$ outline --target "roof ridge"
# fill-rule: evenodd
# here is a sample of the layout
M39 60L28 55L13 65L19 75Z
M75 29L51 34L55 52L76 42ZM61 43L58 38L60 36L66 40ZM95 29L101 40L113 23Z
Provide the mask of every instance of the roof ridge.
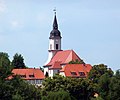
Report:
M81 60L81 59L77 54L77 53L72 50L72 53L73 51L75 55ZM73 56L73 55L72 54L72 56Z

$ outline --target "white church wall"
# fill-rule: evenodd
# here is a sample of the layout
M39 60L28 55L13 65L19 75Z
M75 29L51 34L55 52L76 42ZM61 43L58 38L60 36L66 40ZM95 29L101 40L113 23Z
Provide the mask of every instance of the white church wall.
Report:
M49 52L47 61L46 61L45 65L47 65L50 61L54 54L52 53L54 52Z
M45 75L47 71L48 73L48 67L44 67L44 75Z
M54 46L55 48L54 43L54 39L50 39L49 42L49 50L54 50Z
M56 48L56 44L58 44L58 50L61 50L61 39L55 39L54 43L55 41L54 45L55 47L53 48Z
M62 69L65 65L61 65Z
M53 77L53 73L54 75L53 71L54 70L49 70L49 77Z
M56 50L56 44L58 44L58 50L61 50L61 39L50 39L49 42L49 50Z
M59 69L51 69L53 70L49 70L49 77L53 77L54 75L59 73Z

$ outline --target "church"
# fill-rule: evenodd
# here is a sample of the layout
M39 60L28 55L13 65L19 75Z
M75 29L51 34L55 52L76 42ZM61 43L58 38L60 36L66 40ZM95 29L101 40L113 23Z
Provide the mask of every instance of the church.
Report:
M45 77L46 75L50 77L52 77L56 74L59 74L66 77L79 77L77 78L83 77L87 77L88 72L91 70L92 66L89 64L88 64L83 63L85 62L76 64L74 63L75 64L70 64L70 62L72 62L73 60L73 62L77 61L78 62L82 62L81 58L73 51L75 50L62 50L61 47L61 40L62 38L61 33L58 28L57 18L56 15L56 10L55 12L53 24L53 28L51 32L50 31L49 41L48 58L48 59L44 66L44 73Z
M17 69L13 69L12 71L13 75L7 78L10 79L14 77L14 76L18 75L23 79L27 81L28 83L40 86L45 78L45 76L51 77L51 78L56 74L57 74L61 75L65 77L82 78L86 78L88 74L92 67L90 64L85 64L80 57L76 54L74 50L62 50L61 47L61 40L62 38L61 33L58 29L57 19L56 15L56 11L55 14L53 24L53 29L50 33L49 42L49 46L48 53L49 53L47 62L45 64L43 67L44 67L44 74L40 69L34 68Z

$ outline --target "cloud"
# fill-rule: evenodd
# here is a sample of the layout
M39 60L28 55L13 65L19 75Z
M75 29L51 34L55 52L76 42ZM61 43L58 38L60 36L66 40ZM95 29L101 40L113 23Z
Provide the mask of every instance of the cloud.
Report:
M4 1L2 0L0 0L0 13L5 11L6 9L6 5Z

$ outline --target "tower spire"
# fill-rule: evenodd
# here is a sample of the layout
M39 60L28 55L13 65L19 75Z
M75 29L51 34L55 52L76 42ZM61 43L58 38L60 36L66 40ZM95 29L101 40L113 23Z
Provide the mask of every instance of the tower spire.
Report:
M56 14L56 8L53 9L55 16Z
M56 14L56 9L52 10L54 11L54 16L53 25L53 29L50 33L50 35L49 39L54 39L58 38L61 39L62 38L61 35L60 31L58 30L58 26Z
M48 61L45 63L48 64L53 56L59 51L61 51L61 37L62 39L60 31L59 32L58 27L56 15L56 9L52 10L54 11L54 15L53 24L53 28L51 32L50 33L49 42L49 46L48 53L49 51ZM47 68L47 70L48 70L48 69Z
M53 28L54 29L56 29L57 31L58 27L56 15L56 8L53 10L55 15L54 17Z

